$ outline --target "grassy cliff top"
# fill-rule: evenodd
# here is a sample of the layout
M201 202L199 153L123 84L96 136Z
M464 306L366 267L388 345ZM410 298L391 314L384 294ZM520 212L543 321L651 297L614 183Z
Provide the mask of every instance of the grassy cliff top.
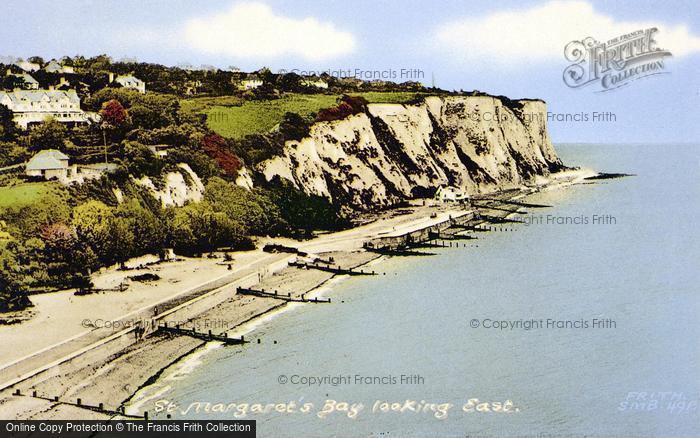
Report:
M281 121L284 114L290 112L298 114L310 122L314 120L316 114L319 110L335 106L340 95L330 94L301 94L292 93L284 95L278 99L245 101L231 96L195 98L181 101L181 106L184 111L197 114L206 114L209 128L221 135L228 138L239 139L251 134L269 132ZM408 92L364 92L350 94L354 96L362 96L370 103L410 103L426 93Z

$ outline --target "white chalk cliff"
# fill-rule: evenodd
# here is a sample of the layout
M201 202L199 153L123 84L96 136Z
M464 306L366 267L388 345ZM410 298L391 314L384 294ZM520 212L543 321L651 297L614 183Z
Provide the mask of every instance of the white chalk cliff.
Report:
M432 96L417 104L369 104L367 111L338 121L316 123L311 128L309 136L299 141L287 141L282 155L260 163L258 168L268 180L278 177L287 179L307 193L323 196L347 206L359 209L386 207L407 199L430 195L441 185L455 186L471 194L522 186L536 176L548 174L562 168L546 129L546 103L538 100L513 101L503 98L488 96Z

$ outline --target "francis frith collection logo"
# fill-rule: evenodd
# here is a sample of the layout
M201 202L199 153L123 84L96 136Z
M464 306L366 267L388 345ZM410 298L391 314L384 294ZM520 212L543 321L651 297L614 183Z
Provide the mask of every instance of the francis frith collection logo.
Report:
M600 92L613 90L628 85L633 81L655 75L667 73L664 58L672 55L669 51L658 47L654 37L658 30L654 27L640 30L611 39L605 42L600 42L591 37L573 41L567 44L564 51L567 61L573 63L564 70L563 77L564 83L571 88L581 88L586 86L597 85Z

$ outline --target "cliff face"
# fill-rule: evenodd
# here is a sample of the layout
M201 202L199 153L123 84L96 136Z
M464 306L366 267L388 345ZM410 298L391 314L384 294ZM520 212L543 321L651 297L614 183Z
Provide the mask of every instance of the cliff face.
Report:
M198 175L192 170L188 164L180 163L177 167L181 170L177 172L170 172L163 175L163 183L161 187L157 188L152 179L146 176L139 179L134 179L134 182L149 189L152 195L161 202L164 207L173 206L181 206L189 201L198 202L202 199L205 188ZM120 195L117 195L118 200L120 200Z
M362 210L389 206L406 199L430 195L441 185L455 186L471 194L521 186L537 175L546 175L562 167L546 131L546 106L544 102L531 100L515 101L488 96L433 96L416 105L386 104L370 104L367 111L339 121L317 123L312 126L309 136L299 141L287 141L282 155L259 164L259 169L269 181L276 176L288 179L305 192L326 197L343 205Z

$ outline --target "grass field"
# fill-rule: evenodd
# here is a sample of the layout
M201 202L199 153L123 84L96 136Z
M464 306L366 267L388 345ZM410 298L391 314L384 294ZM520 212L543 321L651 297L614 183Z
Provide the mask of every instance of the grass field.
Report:
M14 186L0 187L0 209L8 207L27 205L38 201L43 197L49 194L53 190L52 183L27 183Z
M237 98L229 96L213 98L197 98L182 101L181 105L184 111L206 114L209 127L220 135L230 138L238 139L250 134L269 132L278 124L286 112L297 113L311 122L318 111L336 105L338 95L317 94L313 95L299 94L288 94L277 100L247 101L241 105ZM417 97L417 93L409 92L367 92L352 94L363 96L371 103L403 103L411 101Z

